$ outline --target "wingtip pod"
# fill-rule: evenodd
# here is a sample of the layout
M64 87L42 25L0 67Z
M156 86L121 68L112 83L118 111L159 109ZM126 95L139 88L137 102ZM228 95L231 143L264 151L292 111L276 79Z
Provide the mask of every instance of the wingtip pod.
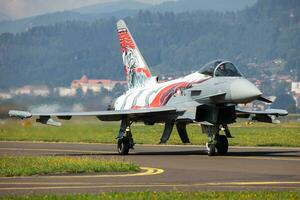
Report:
M268 112L275 113L279 116L284 116L288 115L288 111L287 110L279 109L267 109L266 111Z
M33 117L31 116L33 115L29 112L25 111L14 110L10 110L8 114L9 114L10 117L14 117L22 119L29 118Z

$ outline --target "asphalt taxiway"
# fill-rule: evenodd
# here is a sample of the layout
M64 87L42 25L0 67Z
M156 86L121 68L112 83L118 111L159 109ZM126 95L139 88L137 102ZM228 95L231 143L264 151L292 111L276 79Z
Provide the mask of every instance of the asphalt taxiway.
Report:
M136 145L134 150L127 156L119 156L116 152L116 145L101 144L67 143L25 142L0 142L0 155L34 155L77 156L88 156L96 158L108 158L115 157L119 159L133 162L143 167L141 172L135 173L90 174L20 177L0 177L0 195L15 194L46 193L98 193L104 191L152 191L172 190L187 191L212 190L300 190L300 148L283 148L251 147L230 147L228 155L224 156L207 157L205 147L190 145Z

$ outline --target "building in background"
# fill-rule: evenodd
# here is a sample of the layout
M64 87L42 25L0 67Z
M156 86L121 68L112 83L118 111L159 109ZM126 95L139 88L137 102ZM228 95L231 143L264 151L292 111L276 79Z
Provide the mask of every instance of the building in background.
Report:
M78 91L74 88L60 87L56 87L58 88L54 88L54 92L58 94L58 96L63 97L72 97L76 96L77 92Z
M293 97L296 102L296 107L298 107L299 109L300 105L300 82L292 82L291 85L291 90Z
M22 95L37 96L46 97L50 95L50 91L48 87L49 86L39 85L28 85L18 88L12 89L11 88L9 93L14 96Z
M112 91L116 84L119 84L117 83L124 85L126 84L126 81L119 81L107 79L87 79L89 78L85 75L83 75L80 80L73 80L71 84L71 88L77 89L81 89L83 93L84 94L86 95L90 89L93 93L100 93L102 89L103 88L109 91Z

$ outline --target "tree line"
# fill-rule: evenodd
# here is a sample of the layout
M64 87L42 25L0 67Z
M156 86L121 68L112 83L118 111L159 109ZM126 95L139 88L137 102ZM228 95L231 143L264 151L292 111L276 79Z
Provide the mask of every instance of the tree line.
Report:
M198 70L203 65L211 60L218 58L228 59L235 63L246 76L259 78L267 74L292 74L295 79L299 79L300 75L299 63L300 59L299 49L300 45L300 5L297 0L260 0L252 7L236 12L194 11L181 13L140 11L134 16L124 18L146 60L154 73L158 75L176 75ZM72 80L80 78L84 74L91 78L124 80L123 67L120 53L115 24L118 19L112 18L100 19L90 22L77 20L58 23L54 25L35 27L25 32L15 34L9 33L0 34L0 88L18 87L27 84L45 84L51 86L69 85ZM280 65L272 64L268 67L264 67L266 62L276 60L281 60Z

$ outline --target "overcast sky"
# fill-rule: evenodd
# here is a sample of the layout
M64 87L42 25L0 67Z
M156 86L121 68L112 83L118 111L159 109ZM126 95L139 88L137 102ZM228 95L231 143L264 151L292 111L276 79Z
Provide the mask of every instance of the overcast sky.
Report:
M0 12L12 18L21 18L52 12L57 11L68 10L81 7L98 3L117 1L115 0L0 0ZM160 3L168 0L136 0L138 1L146 3L157 4L155 3Z

